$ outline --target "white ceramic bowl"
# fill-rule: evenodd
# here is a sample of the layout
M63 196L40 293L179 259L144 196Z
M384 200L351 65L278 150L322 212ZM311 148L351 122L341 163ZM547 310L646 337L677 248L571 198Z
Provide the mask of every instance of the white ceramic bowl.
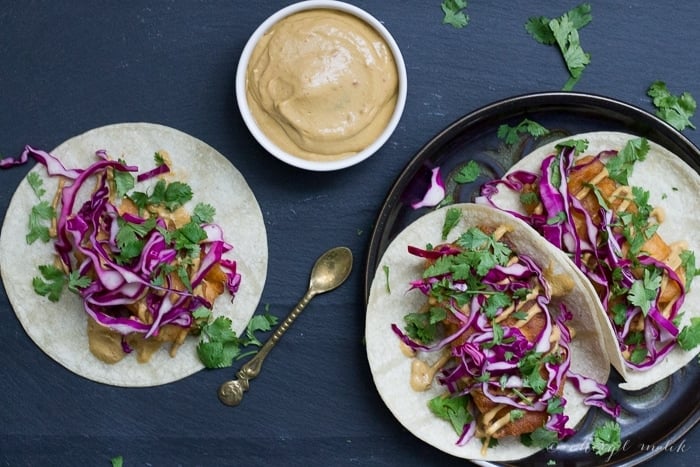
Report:
M407 76L405 64L397 43L385 27L375 18L365 11L357 7L340 1L324 0L308 0L292 4L278 11L265 20L254 32L249 39L244 48L238 64L236 76L236 94L238 106L244 121L249 130L257 141L272 155L289 164L300 168L315 171L330 171L345 168L356 164L368 158L380 149L393 133L399 122L405 105L407 90ZM312 9L333 9L354 15L375 29L382 37L392 53L397 70L398 81L397 98L394 111L386 127L376 140L360 152L341 159L322 161L308 160L285 151L272 142L268 136L260 129L250 109L246 95L246 79L248 64L253 51L261 37L275 24L282 19L292 14Z

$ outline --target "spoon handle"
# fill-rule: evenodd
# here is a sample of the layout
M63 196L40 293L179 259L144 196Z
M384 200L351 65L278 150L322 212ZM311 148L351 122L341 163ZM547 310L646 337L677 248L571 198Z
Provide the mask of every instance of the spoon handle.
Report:
M258 376L262 368L262 365L266 357L272 349L312 299L315 294L310 288L304 296L273 333L271 337L267 340L254 357L244 364L236 374L237 379L222 384L219 390L219 398L223 404L234 406L238 405L241 401L245 392L249 389L249 381Z

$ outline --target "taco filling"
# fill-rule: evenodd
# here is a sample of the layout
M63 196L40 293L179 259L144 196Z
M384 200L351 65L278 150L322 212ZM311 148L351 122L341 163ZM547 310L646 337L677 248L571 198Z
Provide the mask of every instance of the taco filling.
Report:
M27 146L20 157L0 160L2 168L23 164L32 158L39 162L15 191L0 237L0 261L4 284L16 315L31 338L50 356L76 373L93 380L121 386L150 386L177 380L207 366L223 366L235 355L222 344L222 335L233 345L254 312L265 276L267 252L264 227L256 201L239 173L223 156L204 143L174 129L152 124L128 123L97 128L69 140L50 153Z
M369 296L366 329L368 356L376 385L385 402L401 422L419 437L449 453L468 459L509 460L521 459L570 437L590 407L597 407L615 418L620 408L610 401L606 384L610 368L598 324L593 315L594 290L560 252L556 251L520 220L492 208L471 204L462 204L436 210L412 223L390 244L381 261L386 275L375 275Z
M645 371L659 363L679 344L685 351L696 345L685 338L691 334L690 327L680 328L681 309L695 274L695 256L686 239L668 242L660 235L659 228L667 216L664 210L651 204L649 190L630 184L629 178L637 162L644 162L651 147L646 139L629 137L623 146L586 154L588 139L573 138L559 143L542 159L538 171L514 170L504 178L483 186L481 202L487 202L508 211L529 223L547 240L565 253L593 284L612 327L625 365L633 371ZM516 210L509 210L513 205L498 198L499 188L517 192L519 205Z
M616 409L609 409L605 403L607 388L571 371L570 345L576 331L570 324L571 314L559 299L571 290L573 283L568 276L550 277L530 256L516 254L507 239L507 227L499 226L494 230L484 227L472 227L460 235L455 242L422 248L409 246L408 253L426 259L422 277L410 283L410 289L420 291L427 299L422 309L405 316L405 332L394 324L393 330L409 348L416 351L440 353L437 362L427 366L421 359L412 363L412 386L414 390L426 390L434 378L445 390L445 394L432 399L429 404L433 412L450 420L460 436L458 443L464 443L475 437L482 441L484 450L495 440L510 436L519 436L525 444L532 443L533 436L540 442L545 438L550 445L573 434L574 430L566 425L564 387L568 378L579 388L584 386L592 390L586 401L616 415ZM454 414L462 414L458 421Z

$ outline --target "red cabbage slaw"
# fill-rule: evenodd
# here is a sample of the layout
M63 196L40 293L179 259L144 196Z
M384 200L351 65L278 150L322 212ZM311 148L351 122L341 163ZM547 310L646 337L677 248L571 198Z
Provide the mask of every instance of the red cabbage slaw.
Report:
M569 174L581 167L575 166L576 149L572 147L561 147L558 152L551 154L542 161L539 174L521 170L512 172L503 179L491 181L484 185L477 203L488 204L523 220L535 228L548 241L566 253L575 264L598 289L601 302L605 310L609 311L614 290L629 289L636 280L632 270L640 266L653 266L679 287L680 295L664 316L659 305L661 294L657 293L648 312L627 302L623 323L618 322L608 313L621 351L630 353L636 349L647 351L643 361L633 362L628 358L624 358L626 366L638 370L649 369L671 352L676 345L679 331L674 322L684 301L685 285L673 269L664 263L644 254L637 258L638 263L623 257L622 248L625 238L614 228L618 221L618 214L601 206L601 221L597 224L582 204L568 189ZM501 185L520 194L526 186L538 183L539 196L543 209L541 213L526 214L501 207L494 199ZM644 322L643 341L631 340L632 322L642 317ZM580 236L574 224L574 213L585 221L585 236ZM596 155L590 162L616 156L617 150L605 150ZM596 258L592 265L583 260L585 256ZM553 223L555 216L560 217Z
M234 261L223 256L234 247L225 241L222 227L213 223L200 224L207 237L200 242L201 254L198 268L190 274L191 288L179 291L168 277L162 286L153 283L156 272L164 265L176 261L180 253L172 240L167 238L167 224L159 217L154 227L144 234L144 246L139 256L126 264L120 264L114 259L119 250L116 239L120 218L134 224L144 224L146 218L130 213L119 214L117 206L110 200L114 198L106 175L109 170L137 173L140 168L108 159L105 150L96 151L97 160L86 168L67 169L58 158L49 153L26 146L19 159L6 158L0 161L0 167L4 168L26 163L30 156L46 167L48 176L60 176L68 181L61 191L57 212L55 252L67 270L92 279L92 283L78 291L83 303L85 312L98 323L124 335L138 333L147 338L157 335L163 326L170 324L190 329L194 322L192 312L202 306L211 309L213 304L194 292L214 266L218 265L226 276L226 288L233 298L238 290L241 280ZM144 300L153 322L145 323L127 311L125 306ZM139 174L136 180L143 181L169 171L169 167L165 163L156 168ZM86 186L87 180L98 181L88 200L78 206L78 195ZM126 352L130 350L123 340Z
M620 414L620 406L608 404L610 394L606 385L572 371L570 346L572 335L566 323L573 317L564 304L553 315L550 288L540 267L528 256L520 255L515 262L493 266L480 280L485 287L482 291L469 290L468 281L453 273L426 276L411 282L409 290L417 290L430 299L434 287L440 287L441 293L451 295L445 305L449 315L460 323L453 332L432 343L417 342L393 323L392 330L404 344L416 351L441 353L449 350L451 358L440 370L437 380L452 397L464 396L478 389L492 402L525 411L547 411L548 405L557 397L563 409L567 402L560 392L565 380L569 380L584 396L584 404L597 407L615 418ZM529 341L517 326L493 325L508 306L501 306L495 314L487 316L483 308L493 291L511 294L521 289L534 290L535 287L542 291L534 299L544 313L546 321L534 342ZM558 353L559 357L551 359L542 359L542 367L547 375L545 384L539 390L527 385L519 363L529 355L545 356L551 353ZM408 253L433 261L463 253L460 247L451 244L425 249L409 246ZM549 414L544 428L555 433L560 440L570 437L576 431L565 426L569 418L560 410ZM470 403L471 420L465 424L457 441L458 446L466 444L477 435L477 409ZM468 305L463 305L469 312L463 312L457 302L466 298ZM530 298L514 299L513 306ZM510 390L518 396L504 393Z

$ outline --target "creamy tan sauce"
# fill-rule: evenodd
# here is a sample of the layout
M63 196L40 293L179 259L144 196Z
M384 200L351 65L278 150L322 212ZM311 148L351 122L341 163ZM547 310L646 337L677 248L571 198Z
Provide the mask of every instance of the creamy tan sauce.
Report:
M424 361L417 358L413 358L411 366L410 383L412 389L417 392L427 391L431 386L436 373L451 357L449 353L445 353L438 361L431 365Z
M289 153L311 160L332 160L350 156L364 149L379 136L392 116L397 97L398 75L393 55L383 38L367 23L347 13L328 9L302 11L282 19L263 36L253 51L247 71L247 100L256 121L263 131L279 147Z

